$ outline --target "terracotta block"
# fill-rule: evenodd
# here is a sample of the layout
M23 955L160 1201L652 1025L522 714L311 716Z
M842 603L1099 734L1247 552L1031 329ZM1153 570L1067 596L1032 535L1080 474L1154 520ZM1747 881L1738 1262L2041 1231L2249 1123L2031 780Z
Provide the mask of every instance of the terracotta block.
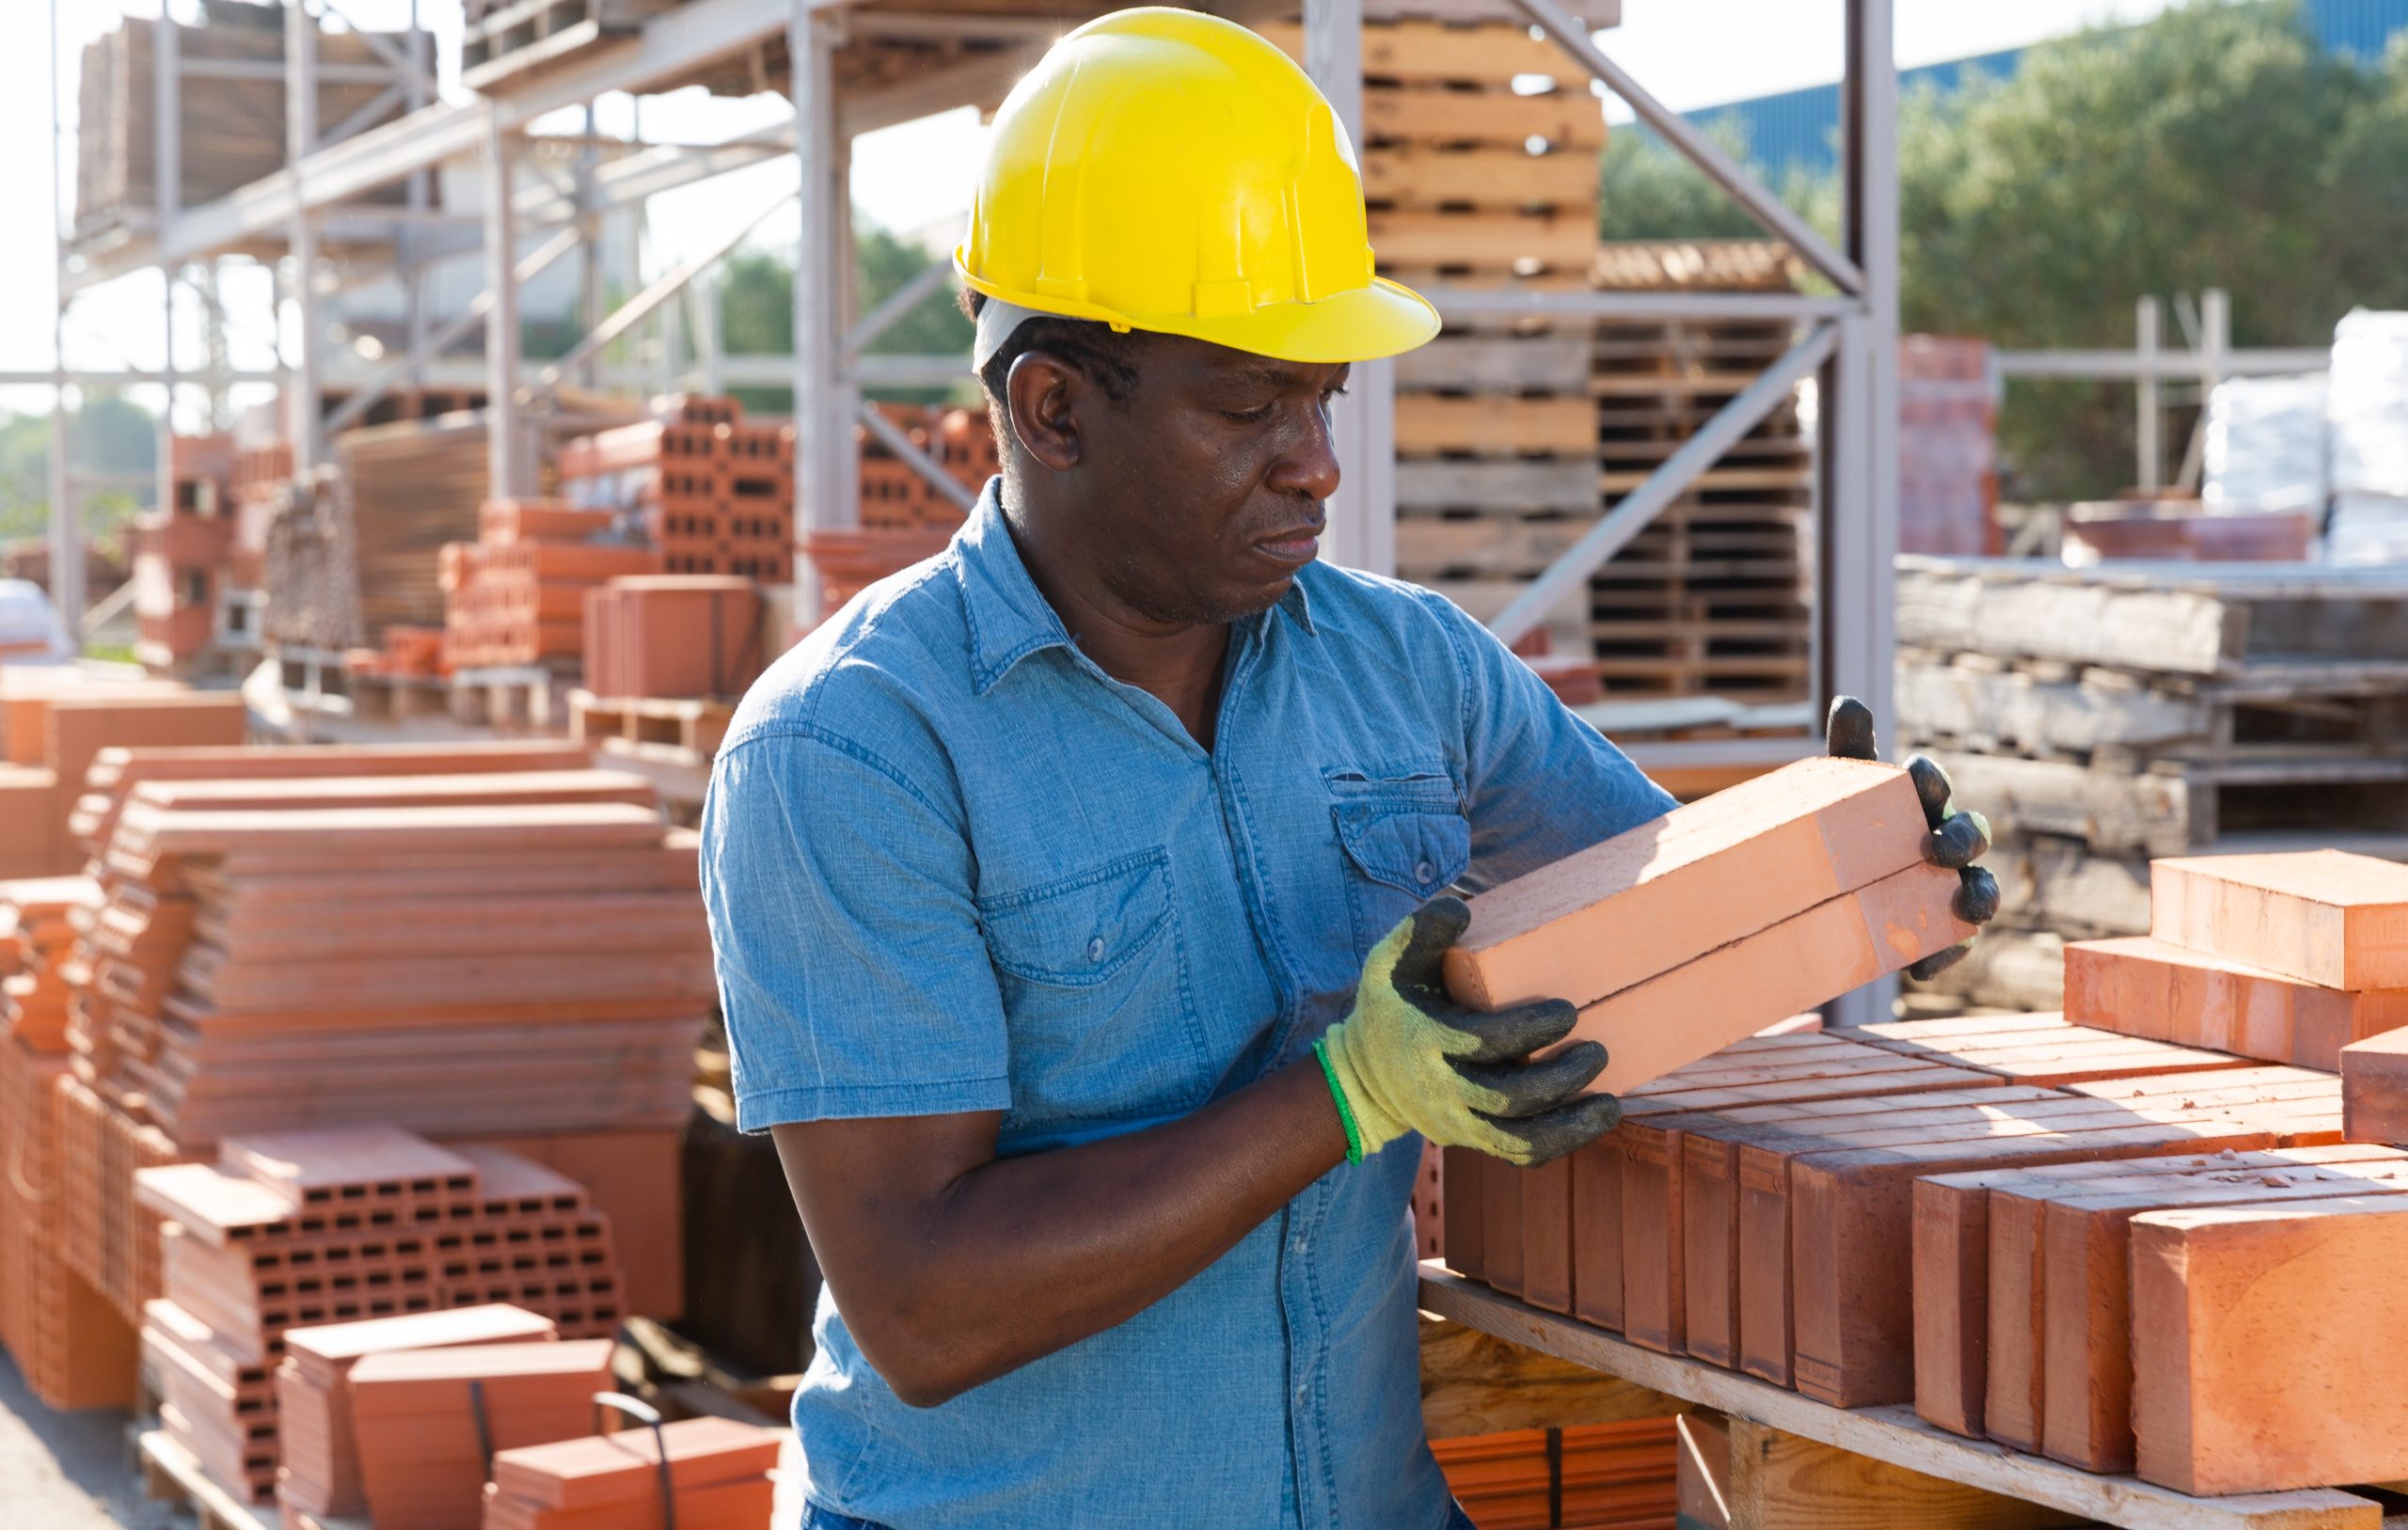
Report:
M2191 1493L2245 1492L2408 1477L2408 1390L2399 1386L2400 1333L2408 1331L2408 1286L2398 1274L2408 1255L2408 1209L2387 1195L2325 1200L2296 1206L2158 1211L2135 1216L2131 1224L2137 1472L2145 1480Z
M54 771L40 767L0 765L0 875L14 877L46 876L71 870L65 862L72 853L66 841L64 820L70 800Z
M473 1199L478 1188L476 1165L413 1134L386 1125L356 1128L252 1134L222 1144L219 1161L267 1188L293 1210L365 1205L379 1201Z
M2245 1061L2213 1050L2131 1036L2066 1021L2061 1014L1974 1017L1969 1020L1884 1022L1859 1028L1869 1044L1996 1075L2004 1081L2056 1086L2101 1079L2132 1078L2247 1065Z
M582 1186L594 1209L609 1220L622 1270L625 1310L629 1315L664 1318L676 1317L685 1308L681 1127L670 1129L555 1132L539 1136L478 1137L475 1142L518 1154Z
M698 1418L665 1425L657 1439L650 1428L628 1428L613 1434L496 1453L492 1481L499 1494L519 1499L535 1508L579 1509L618 1503L657 1504L663 1444L670 1468L671 1489L681 1499L695 1489L748 1478L765 1479L777 1461L784 1431L716 1418Z
M1593 1087L1622 1094L1786 1016L1828 1001L1972 936L1949 907L1957 886L1956 872L1918 864L1699 957L1687 964L1582 1009L1571 1038L1599 1040L1608 1049L1609 1062Z
M2151 934L2160 940L2326 987L2352 990L2408 988L2408 867L2365 856L2324 850L2291 854L2249 855L2167 860L2152 862Z
M1481 1240L1485 1279L1494 1288L1511 1295L1521 1295L1524 1284L1522 1224L1524 1189L1529 1181L1529 1172L1503 1161L1481 1155L1479 1167L1483 1182L1480 1194L1482 1232Z
M1904 771L1877 764L1819 758L1791 765L1692 804L1474 898L1471 927L1446 956L1447 986L1459 1001L1483 1009L1552 996L1585 1004L1644 982L1716 949L1920 863L1927 829ZM1808 1006L1801 1004L1767 1017L1755 1030Z
M1574 1275L1571 1241L1573 1168L1568 1156L1525 1172L1522 1194L1522 1297L1530 1304L1556 1312L1570 1313L1574 1302Z
M2345 1134L2351 1142L2408 1144L2408 1031L2397 1031L2353 1043L2340 1050L2339 1061Z
M2352 991L2320 986L2143 937L2069 944L2066 952L2066 997L2067 1018L2130 1034L2155 1036L2252 1057L2332 1070L2338 1067L2341 1047L2408 1023L2408 989Z
M1486 1157L1467 1148L1450 1147L1443 1149L1446 1192L1443 1203L1445 1261L1450 1269L1471 1279L1484 1280L1484 1196L1485 1174L1480 1161Z

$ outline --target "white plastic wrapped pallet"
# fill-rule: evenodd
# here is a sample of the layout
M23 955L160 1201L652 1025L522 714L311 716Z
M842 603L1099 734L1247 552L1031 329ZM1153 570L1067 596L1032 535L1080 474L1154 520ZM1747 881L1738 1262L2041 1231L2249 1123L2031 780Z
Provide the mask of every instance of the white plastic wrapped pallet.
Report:
M2360 310L2353 311L2337 324L2327 412L2332 431L2334 509L2328 527L2327 555L2332 560L2361 563L2408 560L2408 312Z
M2293 376L2230 378L2218 384L2210 397L2207 412L2202 497L2210 513L2322 512L2328 495L2327 445L2328 374L2312 373Z

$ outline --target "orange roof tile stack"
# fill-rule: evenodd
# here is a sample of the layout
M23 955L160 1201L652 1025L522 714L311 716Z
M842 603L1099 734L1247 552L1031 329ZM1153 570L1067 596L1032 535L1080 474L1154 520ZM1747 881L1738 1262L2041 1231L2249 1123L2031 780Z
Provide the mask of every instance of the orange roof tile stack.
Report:
M349 1375L356 1361L372 1354L476 1345L550 1342L558 1337L555 1325L540 1316L503 1303L288 1331L285 1336L286 1355L275 1373L277 1421L283 1459L277 1474L277 1499L288 1510L319 1517L359 1516L366 1508L350 1403Z
M59 1094L70 1195L69 1262L135 1323L160 1288L157 1217L135 1201L137 1171L214 1153L219 1139L256 1130L385 1119L452 1141L501 1141L595 1189L596 1201L626 1224L648 1229L635 1311L668 1316L679 1303L675 1161L693 1039L709 1004L710 967L695 887L694 838L657 822L649 787L626 775L591 770L575 746L535 744L115 751L97 760L72 822L93 859L102 896L68 971L81 971L67 1027L75 1075ZM598 963L580 953L594 946L618 954Z
M141 1341L161 1385L163 1421L223 1484L260 1500L275 1488L280 1455L278 1369L292 1331L506 1303L528 1315L488 1336L507 1339L540 1318L544 1333L607 1342L624 1312L610 1226L576 1184L515 1155L494 1149L447 1150L402 1129L385 1126L264 1133L226 1141L215 1162L144 1170L136 1178L142 1204L165 1218L165 1298L146 1305ZM343 1489L339 1434L304 1395L309 1446L302 1466L306 1493ZM319 1357L296 1364L296 1390L333 1391L328 1366L345 1349L367 1355L358 1334L309 1341Z
M769 1475L778 1459L783 1431L718 1418L698 1418L663 1426L657 1434L647 1427L496 1452L484 1493L482 1530L656 1530L671 1508L679 1530L768 1530L772 1513L773 1484Z
M483 1346L370 1355L354 1365L350 1377L353 1419L365 1493L376 1530L477 1530L486 1478L486 1454L568 1440L594 1433L600 1417L593 1396L611 1387L608 1341Z
M61 1110L54 1087L68 1068L64 1033L66 993L59 968L72 939L70 917L91 903L95 889L87 877L0 882L0 1154L8 1169L0 1179L0 1336L38 1398L60 1410L119 1404L131 1400L134 1377L131 1328L70 1267L65 1256L69 1201L63 1191Z

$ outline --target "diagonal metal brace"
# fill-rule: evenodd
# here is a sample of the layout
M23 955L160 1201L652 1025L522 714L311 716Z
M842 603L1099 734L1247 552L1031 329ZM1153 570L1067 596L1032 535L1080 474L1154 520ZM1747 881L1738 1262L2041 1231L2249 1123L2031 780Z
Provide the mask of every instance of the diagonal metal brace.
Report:
M1595 569L1625 545L1831 355L1839 337L1837 321L1822 323L1725 405L1547 568L1487 625L1492 633L1509 645L1536 628L1560 601L1583 585Z
M860 402L859 418L872 434L966 515L975 509L976 496L958 481L870 402L865 400Z
M1514 0L1535 24L1593 75L1768 229L1786 241L1846 293L1862 295L1866 281L1861 268L1831 245L1787 205L1683 118L1663 105L1597 48L1586 27L1553 0Z

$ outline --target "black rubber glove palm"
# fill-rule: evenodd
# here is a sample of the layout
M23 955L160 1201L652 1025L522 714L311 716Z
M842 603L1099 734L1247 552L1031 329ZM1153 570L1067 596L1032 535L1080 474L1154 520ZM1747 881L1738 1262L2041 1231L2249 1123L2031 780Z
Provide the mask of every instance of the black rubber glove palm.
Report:
M2000 890L1989 871L1972 863L1991 846L1988 826L1979 813L1952 811L1953 787L1937 763L1918 753L1905 764L1918 793L1931 835L1925 845L1926 860L1959 872L1960 885L1953 905L1957 916L1977 926L1988 923L1999 910ZM1879 758L1872 711L1855 697L1835 697L1827 722L1827 751L1830 756L1872 761ZM1961 960L1972 947L1971 939L1920 960L1906 970L1909 977L1926 980Z

